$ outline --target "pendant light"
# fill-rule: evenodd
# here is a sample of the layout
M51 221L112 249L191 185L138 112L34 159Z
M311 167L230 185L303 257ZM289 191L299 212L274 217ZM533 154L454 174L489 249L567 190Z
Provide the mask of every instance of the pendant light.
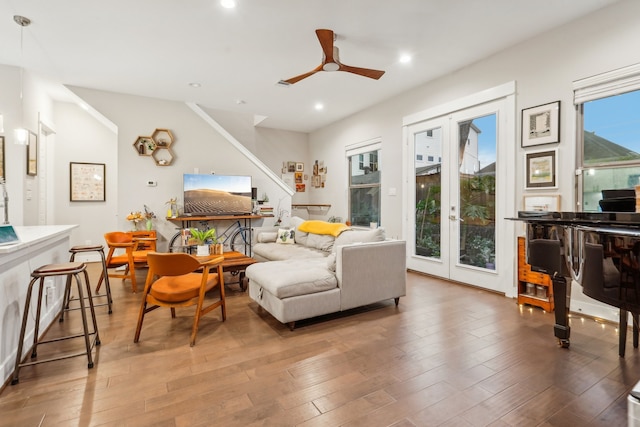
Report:
M20 27L20 118L21 116L20 124L20 128L15 129L14 133L15 135L15 143L19 145L27 145L27 137L28 133L24 125L24 118L23 81L23 37L24 27L31 25L31 19L18 15L14 15L13 19Z

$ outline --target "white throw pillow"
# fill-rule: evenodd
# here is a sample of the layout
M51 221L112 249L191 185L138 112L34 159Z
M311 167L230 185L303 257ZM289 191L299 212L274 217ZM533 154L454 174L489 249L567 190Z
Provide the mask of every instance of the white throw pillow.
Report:
M277 235L276 243L283 244L294 244L295 242L294 235L295 237L295 231L292 229L279 229Z
M258 233L257 238L257 242L260 243L271 243L276 242L277 238L277 232L271 232L263 231Z

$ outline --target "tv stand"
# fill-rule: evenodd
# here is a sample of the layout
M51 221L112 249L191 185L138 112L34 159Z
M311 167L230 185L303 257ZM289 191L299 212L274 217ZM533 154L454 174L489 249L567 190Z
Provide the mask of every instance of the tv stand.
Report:
M185 215L174 217L167 217L166 220L174 222L180 222L180 226L182 229L191 228L191 223L194 222L219 221L238 221L243 220L243 226L252 230L252 220L257 219L261 219L269 217L273 217L273 215L260 215L248 214L246 215L204 215L200 216L190 215ZM249 256L251 256L251 242L249 242Z
M244 219L247 226L247 220L250 227L250 221L254 219L260 219L268 217L273 217L273 215L235 214L237 215L183 215L175 217L167 217L166 219L170 221L178 222L178 221L182 223L182 228L189 228L189 222L194 221L212 221L233 220Z

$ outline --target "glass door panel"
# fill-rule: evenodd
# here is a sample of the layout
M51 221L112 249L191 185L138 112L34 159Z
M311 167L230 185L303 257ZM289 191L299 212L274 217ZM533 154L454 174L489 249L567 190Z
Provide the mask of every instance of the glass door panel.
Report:
M496 171L496 113L485 116L458 122L458 156L459 166L458 173L459 195L458 205L460 210L457 233L458 237L458 251L456 259L463 265L495 270L495 238L496 211L495 207Z
M415 203L415 225L414 254L416 255L439 259L441 258L441 184L442 176L441 172L442 166L442 129L439 127L414 133L414 141Z

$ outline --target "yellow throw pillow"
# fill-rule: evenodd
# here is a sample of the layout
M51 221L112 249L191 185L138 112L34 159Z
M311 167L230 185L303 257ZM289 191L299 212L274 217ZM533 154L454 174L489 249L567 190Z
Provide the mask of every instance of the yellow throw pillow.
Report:
M309 233L324 235L331 235L335 237L341 233L349 228L346 224L340 223L330 223L325 221L315 220L306 220L297 228L301 231Z

